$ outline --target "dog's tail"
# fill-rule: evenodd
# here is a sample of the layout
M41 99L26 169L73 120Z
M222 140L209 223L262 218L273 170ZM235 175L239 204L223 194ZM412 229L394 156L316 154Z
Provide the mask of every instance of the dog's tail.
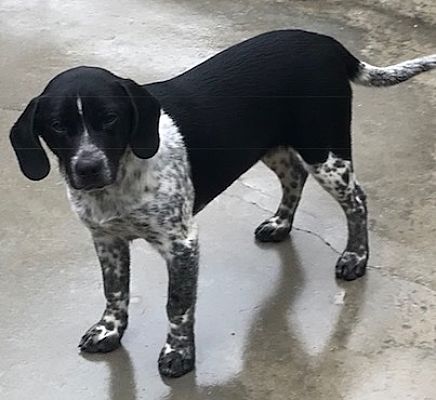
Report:
M395 85L405 81L419 74L436 68L436 54L435 54L410 60L397 64L385 67L376 67L361 61L354 65L350 72L350 78L354 83L366 86L375 87L383 87Z

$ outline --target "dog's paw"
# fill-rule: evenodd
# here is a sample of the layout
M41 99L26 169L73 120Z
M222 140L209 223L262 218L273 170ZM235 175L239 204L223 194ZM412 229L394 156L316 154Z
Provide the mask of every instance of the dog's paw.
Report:
M190 345L186 347L174 349L167 343L162 350L160 354L158 364L159 368L159 372L164 376L174 378L179 377L193 370L195 366L195 350L194 346Z
M279 242L284 240L288 238L291 227L289 222L276 216L275 216L268 219L263 222L256 228L255 232L255 236L258 241L265 242Z
M336 277L343 280L350 281L356 279L365 275L368 257L366 253L362 255L353 252L345 251L341 256L338 261L336 265Z
M108 329L108 328L104 322L99 322L90 328L83 336L79 344L80 351L91 353L104 352L110 352L121 346L121 337L116 328L112 329Z

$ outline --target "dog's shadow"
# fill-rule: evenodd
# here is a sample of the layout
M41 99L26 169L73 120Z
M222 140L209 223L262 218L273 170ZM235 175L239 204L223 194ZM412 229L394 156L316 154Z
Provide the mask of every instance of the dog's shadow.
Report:
M110 354L94 354L82 353L82 356L87 360L93 362L104 362L109 367L110 375L108 381L110 382L107 399L114 400L137 400L137 388L133 364L128 351L122 346L118 349Z
M281 263L277 287L258 312L251 327L248 342L244 350L245 358L241 372L231 380L224 383L211 386L196 386L195 375L190 374L177 381L166 381L171 388L171 394L164 398L171 400L194 400L231 398L235 399L269 399L276 389L290 398L301 398L299 394L304 393L304 399L342 398L343 389L342 367L337 365L337 360L331 356L331 349L345 349L350 335L357 321L366 288L366 278L361 279L353 283L340 283L346 290L347 295L345 304L334 307L341 307L331 334L319 353L312 355L308 353L301 340L301 333L297 333L295 326L289 322L289 315L298 296L304 286L304 271L297 252L292 245L292 239L277 245L263 245L262 247L274 249L279 252ZM319 379L325 375L330 379Z
M209 386L198 385L195 372L174 380L162 380L169 387L169 392L164 398L168 400L196 400L230 398L235 399L268 399L276 389L288 394L290 399L294 398L292 394L305 393L304 398L317 399L330 398L342 398L343 390L342 367L337 365L337 361L330 353L331 348L345 349L348 339L357 321L366 287L366 278L356 282L343 284L347 289L346 305L342 305L331 334L321 352L314 355L309 354L302 343L301 334L297 332L295 326L289 322L289 314L304 285L304 269L301 265L298 254L290 240L280 244L261 246L279 252L280 258L280 272L274 293L267 299L253 320L247 343L244 349L245 358L242 369L232 380ZM109 356L105 355L93 355L85 358L95 361L105 361L110 368L110 378L109 399L114 400L134 400L138 398L133 365L128 353L123 347ZM328 376L330 379L319 379L320 376Z

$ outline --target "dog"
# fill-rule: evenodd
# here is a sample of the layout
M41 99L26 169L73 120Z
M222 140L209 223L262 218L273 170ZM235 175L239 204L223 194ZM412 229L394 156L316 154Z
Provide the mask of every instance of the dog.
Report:
M10 139L23 175L32 180L42 180L50 171L49 161L40 141L40 136L59 160L59 169L66 182L68 197L73 209L90 231L103 273L106 308L100 320L85 333L78 347L85 352L108 352L118 347L127 325L129 297L129 242L139 238L147 240L166 260L169 276L167 311L169 322L167 339L159 357L159 371L163 376L178 377L192 370L195 364L194 323L199 255L197 230L194 216L258 161L262 160L279 178L283 191L282 199L275 215L260 224L255 231L256 239L263 242L279 242L288 237L308 172L338 201L347 216L348 242L336 265L336 278L353 280L365 274L369 251L368 246L366 197L353 172L350 131L352 91L350 82L373 87L391 86L436 67L436 54L383 68L372 66L357 59L332 37L300 30L281 30L262 34L230 47L195 67L169 80L141 85L97 67L76 67L54 77L39 96L32 99L11 129Z

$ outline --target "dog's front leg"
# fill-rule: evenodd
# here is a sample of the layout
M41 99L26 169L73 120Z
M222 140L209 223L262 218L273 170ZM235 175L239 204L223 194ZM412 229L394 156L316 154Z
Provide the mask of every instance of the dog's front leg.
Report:
M95 248L98 256L102 271L104 284L104 291L106 299L106 308L100 320L88 330L82 338L79 346L82 351L89 352L108 352L113 350L120 346L120 341L127 326L128 318L129 290L129 266L130 262L129 245L128 241L113 236L93 234Z
M197 228L193 226L188 235L173 241L167 250L161 251L166 259L169 276L167 311L169 322L169 330L166 343L161 352L159 359L159 369L162 375L173 377L178 377L192 370L195 364L194 319L198 274L198 262L199 258Z

